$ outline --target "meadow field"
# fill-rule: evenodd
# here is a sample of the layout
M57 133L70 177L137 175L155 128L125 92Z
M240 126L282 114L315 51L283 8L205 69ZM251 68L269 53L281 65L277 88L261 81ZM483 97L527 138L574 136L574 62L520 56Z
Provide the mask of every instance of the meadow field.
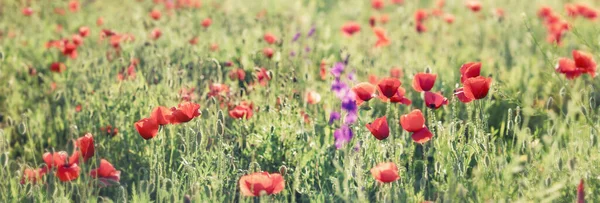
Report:
M600 57L600 1L590 0L187 0L0 0L0 197L0 202L579 202L600 202L600 96L595 63Z

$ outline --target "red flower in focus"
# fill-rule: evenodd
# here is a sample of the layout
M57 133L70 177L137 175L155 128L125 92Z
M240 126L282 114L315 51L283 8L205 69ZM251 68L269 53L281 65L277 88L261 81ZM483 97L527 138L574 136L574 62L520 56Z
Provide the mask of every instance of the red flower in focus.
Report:
M310 104L316 104L320 102L321 100L321 95L318 93L314 91L307 91L305 97L306 102Z
M481 69L481 65L483 65L479 62L470 62L462 65L460 69L461 77L461 83L464 83L465 80L469 78L480 76Z
M414 77L412 85L414 89L418 92L429 91L432 89L435 83L437 76L437 74L427 73L417 73Z
M25 16L31 16L34 12L32 8L31 7L27 7L22 9L22 14Z
M90 31L88 27L84 26L82 27L80 27L78 31L80 36L82 37L86 37L88 36Z
M268 172L258 172L247 175L243 176L239 179L240 190L243 196L260 196L264 194L269 195L276 194L282 191L285 186L285 182L282 176L278 173L269 174Z
M474 12L479 12L481 9L481 3L479 1L475 0L470 0L472 1L468 1L467 4L466 4L469 9Z
M246 74L244 70L245 69L237 68L236 69L232 69L229 73L229 77L231 80L235 80L244 81Z
M79 150L79 152L85 162L86 161L90 159L90 158L94 156L95 152L94 141L92 134L88 133L87 132L84 136L79 138L74 142L75 148Z
M464 90L464 94L467 98L476 99L481 99L487 96L492 80L493 79L481 76L477 76L479 77L470 78L466 80L463 84L464 85L463 92Z
M384 183L388 183L393 182L401 178L398 174L398 169L396 165L392 162L387 162L389 163L381 163L372 168L370 171L373 177L379 182Z
M382 0L371 0L371 4L374 9L379 10L383 8L384 6L384 1Z
M410 105L412 102L411 100L405 97L406 90L404 88L400 87L398 87L397 93L392 97L390 98L390 102L395 103L401 103L406 105Z
M159 10L155 9L154 9L149 13L151 14L149 14L151 18L155 20L159 20L161 17L161 12Z
M269 44L273 44L277 42L277 37L274 35L270 33L265 33L263 39Z
M59 166L56 172L56 176L63 182L68 182L77 179L79 175L80 171L80 167L75 163L74 164L70 164Z
M464 103L468 103L474 100L475 99L470 98L465 96L464 92L464 88L460 87L462 88L459 88L454 91L454 95L462 102Z
M566 78L571 80L576 78L580 76L583 73L577 69L573 60L566 58L560 58L558 63L556 67L556 70L557 72L565 74Z
M253 113L253 105L252 103L247 101L243 101L238 105L236 107L229 111L229 115L233 118L238 119L242 118L249 119L252 117Z
M157 106L152 112L150 118L156 121L158 125L166 125L170 123L172 119L172 110L169 108L162 106Z
M256 72L256 76L259 83L260 84L263 86L267 85L267 83L270 79L271 81L271 77L267 70L265 68L261 68Z
M100 162L99 167L96 169L91 170L89 175L93 178L95 178L99 179L99 181L105 185L113 185L110 183L114 182L118 183L120 180L120 171L116 170L112 164L106 160L101 158Z
M171 123L183 123L188 122L197 117L201 115L199 110L200 106L200 105L195 103L189 102L183 102L178 105L178 108L174 109L172 107L172 119Z
M30 183L35 184L42 179L42 178L47 172L47 168L41 168L37 169L26 168L23 172L23 176L20 181L20 184Z
M593 58L593 56L589 53L584 52L576 50L573 50L572 53L573 59L575 63L575 65L581 72L590 74L593 77L595 77L597 65Z
M389 98L394 97L392 96L396 95L397 91L401 84L400 80L399 80L395 78L383 78L378 84L379 89L383 95Z
M43 155L43 159L46 164L48 169L56 168L57 170L55 175L63 182L67 182L78 178L80 169L77 164L79 156L78 152L73 153L73 155L69 158L67 152L62 151L60 152L50 153L46 153Z
M369 83L363 82L352 87L352 91L355 93L357 98L355 99L362 101L368 101L376 96L377 87L374 85Z
M441 93L435 93L427 91L424 95L424 99L427 107L431 108L432 109L437 109L443 105L447 105L448 103L448 99L444 97Z
M433 136L433 135L427 127L425 127L420 130L412 134L411 137L416 143L423 144L430 140Z
M265 56L266 57L270 59L271 58L272 58L274 51L272 48L267 47L263 49L263 53Z
M64 71L65 69L66 71L66 67L63 63L57 62L55 62L51 64L50 69L51 72L55 72L60 73Z
M158 28L156 28L152 30L151 33L151 38L154 40L156 40L161 37L162 33L160 29Z
M408 114L402 115L400 118L400 123L403 129L409 132L416 132L424 128L425 126L425 119L422 113L419 109L414 110Z
M212 22L211 18L207 18L202 21L202 25L204 28L208 28L212 23Z
M351 36L357 33L361 30L361 25L355 22L348 22L344 24L341 29L343 33L347 36Z
M154 138L158 133L159 127L159 126L156 120L151 118L144 118L134 123L134 125L140 136L146 140Z
M387 116L385 116L376 119L371 123L366 124L367 129L371 132L373 136L379 140L381 140L386 139L389 135L390 132L386 117Z

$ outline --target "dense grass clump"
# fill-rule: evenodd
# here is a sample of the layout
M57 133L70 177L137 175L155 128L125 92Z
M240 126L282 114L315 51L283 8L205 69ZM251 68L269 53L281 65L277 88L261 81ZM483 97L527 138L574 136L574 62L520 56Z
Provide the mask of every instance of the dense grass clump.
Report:
M448 0L444 1L354 0L203 0L105 0L0 1L0 179L1 202L253 202L514 202L548 202L599 201L599 164L600 97L595 62L600 51L596 1ZM471 62L481 62L480 72L463 73Z

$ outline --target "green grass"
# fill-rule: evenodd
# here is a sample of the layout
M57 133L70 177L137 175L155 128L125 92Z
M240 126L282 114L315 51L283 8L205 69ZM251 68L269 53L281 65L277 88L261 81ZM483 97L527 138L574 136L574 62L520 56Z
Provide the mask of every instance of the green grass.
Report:
M600 151L598 143L600 82L586 75L571 81L553 70L559 57L570 57L571 50L576 49L592 53L597 60L600 49L597 22L567 18L563 10L564 1L482 0L483 10L475 15L459 0L447 0L445 11L456 15L456 22L450 25L435 17L427 21L428 32L419 34L414 30L413 13L418 8L433 7L434 1L407 1L402 7L388 4L383 11L374 11L367 0L326 1L316 0L291 1L287 0L205 0L201 9L178 9L169 17L162 6L151 1L81 0L81 11L60 16L53 13L53 7L66 7L68 1L31 1L34 16L25 17L20 13L27 1L0 1L0 82L0 153L0 199L4 202L111 202L182 202L186 195L195 202L249 202L259 200L266 202L418 202L422 201L455 202L575 202L577 185L581 179L586 181L586 201L598 202ZM413 105L389 105L376 101L370 102L371 109L361 109L358 122L352 126L355 136L346 148L335 150L333 134L336 126L328 126L329 111L339 109L340 102L330 90L332 78L320 80L319 65L324 58L329 66L344 59L348 54L350 58L347 70L356 70L357 82L366 81L369 74L387 76L391 67L402 67L404 74L402 82ZM71 141L87 132L93 133L96 144L96 154L90 162L82 165L81 177L72 182L62 183L52 174L46 175L42 184L20 184L23 168L43 166L42 153L50 151L72 151ZM195 87L203 115L188 123L163 127L156 138L144 141L134 129L134 122L149 115L155 106L176 106L179 102L178 91L183 87ZM493 77L491 93L484 100L463 104L450 94L460 83L459 65L472 61L483 62L482 75ZM249 198L240 195L238 181L241 176L256 171L284 172L285 190L278 195ZM250 120L233 120L215 99L205 99L210 81L231 86L231 101L250 100L258 109ZM411 89L412 75L428 68L439 75L435 87L450 99L450 104L434 111L425 107L421 94ZM571 22L573 29L567 33L561 46L545 42L546 31L535 11L542 5L549 5ZM398 124L399 116L417 108L424 111L429 128L436 134L431 141L423 145L416 144ZM77 59L64 59L57 50L43 48L47 41L72 36L80 26L89 26L92 32L79 49ZM135 35L135 42L123 43L121 56L107 61L106 52L113 49L104 41L99 41L100 27L96 26L96 18L104 17L104 28ZM101 157L109 160L122 174L119 186L99 188L87 174L98 164ZM273 74L267 87L259 86L242 91L246 84L230 80L226 73L236 67L245 69L251 82L254 67L265 67ZM376 39L368 25L369 16L387 12L391 21L384 25L392 42L390 46L373 49ZM376 164L389 161L396 163L400 169L401 180L385 185L377 183L368 171ZM382 141L375 139L364 124L387 114L392 136ZM136 80L117 81L118 72L127 67L131 58L139 59ZM362 30L350 39L341 35L340 26L351 20L361 23ZM323 98L319 104L309 105L303 99L305 90L316 90ZM68 69L61 74L49 72L49 63L64 60ZM264 32L271 32L284 41L280 44L268 45L262 39ZM114 138L99 130L106 125L117 127L120 132ZM160 21L153 21L148 15L152 8L160 9L164 12ZM270 61L262 55L262 49L268 46L276 50L275 56ZM507 15L500 21L490 12L494 8L503 8ZM149 35L153 28L160 28L164 35L154 42ZM211 17L214 23L206 30L201 25L201 20ZM303 32L298 42L290 42L296 32ZM314 26L317 32L310 39L305 34ZM197 46L187 43L194 36L200 37ZM213 42L219 45L219 51L212 52L208 49ZM37 76L28 75L28 67L37 68ZM309 114L311 122L305 123L300 111ZM55 32L56 23L65 27L61 33ZM255 18L261 10L266 10L265 18ZM233 67L222 66L227 61L234 61ZM51 92L51 82L57 83L57 89ZM75 106L81 104L82 112L75 112ZM358 151L352 150L356 143L361 143Z

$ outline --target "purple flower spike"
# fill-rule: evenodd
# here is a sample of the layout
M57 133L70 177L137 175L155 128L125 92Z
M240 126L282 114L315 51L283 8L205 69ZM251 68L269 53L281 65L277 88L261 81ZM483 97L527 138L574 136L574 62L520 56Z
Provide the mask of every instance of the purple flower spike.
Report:
M310 37L315 33L316 29L315 27L312 27L309 31L307 35L309 37Z
M301 34L300 32L299 32L295 34L293 38L292 42L295 42L300 38Z
M352 139L353 135L353 133L349 127L344 125L339 129L335 130L334 133L335 145L337 149L340 149L341 148Z
M356 122L357 118L358 117L356 112L350 112L346 115L345 120L345 122L343 123L347 124L351 124Z
M343 63L339 63L339 62L333 65L335 66L332 67L330 72L337 78L339 78L344 70L345 69L345 65Z
M347 76L350 81L355 81L356 77L355 79L355 70L351 70L353 71L349 73L348 76Z
M332 125L335 121L340 119L341 117L340 113L338 112L332 111L334 112L331 112L329 120L329 125Z
M350 90L347 85L338 78L337 78L333 81L331 89L336 95L339 99L343 99L347 95Z

